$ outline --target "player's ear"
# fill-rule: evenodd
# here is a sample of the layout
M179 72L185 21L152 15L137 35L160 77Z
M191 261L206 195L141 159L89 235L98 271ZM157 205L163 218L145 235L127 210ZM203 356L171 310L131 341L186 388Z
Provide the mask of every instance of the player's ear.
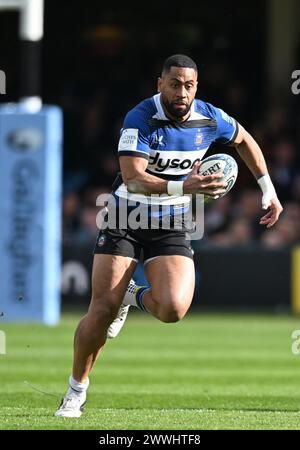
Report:
M161 77L158 77L157 86L157 91L160 92L161 92L161 89L162 81Z

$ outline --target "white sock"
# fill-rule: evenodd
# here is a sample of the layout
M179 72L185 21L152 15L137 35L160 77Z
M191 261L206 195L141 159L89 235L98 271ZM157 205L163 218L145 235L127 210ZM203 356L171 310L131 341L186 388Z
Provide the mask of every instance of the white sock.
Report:
M69 385L72 389L74 391L79 393L77 394L81 394L85 393L89 386L89 379L87 379L85 383L80 383L75 380L72 375L69 378Z
M132 278L127 288L124 298L122 302L125 305L129 305L137 307L143 311L147 311L144 305L143 304L142 299L143 293L150 289L148 286L140 286L136 285L136 284Z
M127 287L125 295L123 301L121 302L125 305L137 306L135 295L136 291L138 287L134 281L135 280L131 279L129 284Z

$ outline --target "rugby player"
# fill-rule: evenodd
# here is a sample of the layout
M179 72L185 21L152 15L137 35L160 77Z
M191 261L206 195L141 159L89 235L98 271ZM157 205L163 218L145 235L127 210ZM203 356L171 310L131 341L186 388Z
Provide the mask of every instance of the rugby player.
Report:
M199 175L201 161L212 142L218 142L235 147L256 179L262 191L262 208L266 211L259 223L269 228L275 224L282 210L267 169L266 163L260 147L249 133L234 119L218 108L196 98L198 68L191 58L185 55L173 55L164 62L161 76L158 80L158 93L140 103L126 114L119 142L119 157L121 172L113 187L113 197L120 202L127 202L133 195L143 195L151 205L151 194L164 194L163 199L169 196L170 210L169 216L174 218L189 206L190 194L202 194L216 198L225 192L226 185L220 181L221 174ZM95 245L92 278L92 298L87 314L82 318L75 332L74 347L73 372L69 379L69 388L55 416L79 417L83 411L91 370L108 337L116 337L123 325L130 305L135 306L164 322L175 322L181 320L189 309L193 296L195 282L193 256L187 229L134 229L129 226L125 229L115 226L101 230ZM142 250L145 272L150 286L136 286L132 278Z

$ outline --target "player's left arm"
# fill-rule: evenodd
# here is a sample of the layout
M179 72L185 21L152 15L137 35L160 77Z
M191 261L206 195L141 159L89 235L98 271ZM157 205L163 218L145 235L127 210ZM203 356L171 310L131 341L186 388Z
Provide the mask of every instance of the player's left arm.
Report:
M269 211L260 220L260 225L266 225L268 229L273 226L277 221L283 209L277 195L269 174L264 156L259 146L252 136L239 124L239 129L236 137L233 143L242 159L243 159L249 169L256 179L263 193L262 200L262 208Z

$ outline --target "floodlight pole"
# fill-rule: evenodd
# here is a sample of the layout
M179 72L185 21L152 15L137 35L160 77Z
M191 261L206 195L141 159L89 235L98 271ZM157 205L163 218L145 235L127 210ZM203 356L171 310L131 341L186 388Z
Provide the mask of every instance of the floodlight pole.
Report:
M43 32L44 0L0 0L0 10L16 10L20 12L19 31L19 35L21 42L20 81L20 91L19 89L20 102L26 105L33 112L38 110L42 107L40 80L41 50L41 43L43 36Z

